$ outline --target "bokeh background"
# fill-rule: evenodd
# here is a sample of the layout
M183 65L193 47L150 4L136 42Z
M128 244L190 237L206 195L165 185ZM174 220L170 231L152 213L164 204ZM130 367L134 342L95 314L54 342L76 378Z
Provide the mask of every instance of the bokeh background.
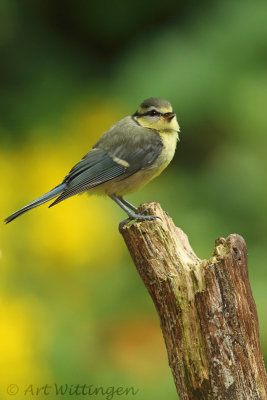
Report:
M267 268L266 242L267 232L266 186L267 156L267 74L266 25L267 5L266 1L182 1L146 2L70 0L63 1L0 0L0 159L1 181L0 212L1 220L15 210L57 185L70 169L90 148L101 134L120 118L135 111L142 100L150 96L163 97L172 102L181 126L181 138L174 161L164 173L144 189L128 197L135 205L145 201L159 201L176 222L188 235L192 246L200 257L208 258L212 252L215 238L236 232L244 236L248 247L250 279L259 315L262 349L267 360ZM140 391L134 398L147 399L177 398L155 309L118 234L118 224L126 215L109 199L84 196L74 197L49 210L43 206L1 228L1 323L0 327L1 369L0 397L7 398L6 387L13 382L20 387L18 398L29 384L40 385L47 383L85 383L97 386L132 386Z

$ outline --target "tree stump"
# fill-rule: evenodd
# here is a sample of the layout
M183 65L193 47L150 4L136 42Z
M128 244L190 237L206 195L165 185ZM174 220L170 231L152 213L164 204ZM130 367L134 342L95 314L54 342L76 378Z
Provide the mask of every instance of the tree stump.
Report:
M161 217L152 221L132 222L121 224L120 229L135 265L144 283L152 298L158 313L168 355L169 364L171 368L177 390L181 400L207 400L212 399L229 400L262 400L267 399L267 378L260 346L257 312L248 277L246 244L243 238L235 233L225 238L216 239L214 252L209 260L200 260L191 248L186 235L181 229L175 226L172 220L157 203L147 203L140 206L138 212L143 212L147 207L149 214Z

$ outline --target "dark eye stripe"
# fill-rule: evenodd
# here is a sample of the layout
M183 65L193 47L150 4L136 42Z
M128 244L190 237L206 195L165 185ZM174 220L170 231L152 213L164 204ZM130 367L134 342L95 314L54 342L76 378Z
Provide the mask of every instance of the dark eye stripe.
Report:
M136 116L140 117L147 116L162 116L163 114L153 109L153 110L148 111L144 113L139 113L137 112L133 115Z
M153 109L154 110L150 110L147 114L147 115L154 116L159 116L162 114L157 111Z

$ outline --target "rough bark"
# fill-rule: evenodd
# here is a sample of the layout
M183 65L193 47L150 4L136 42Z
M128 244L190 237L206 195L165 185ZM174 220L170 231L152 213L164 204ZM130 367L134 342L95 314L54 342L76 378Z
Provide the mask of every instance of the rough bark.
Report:
M120 229L137 269L152 298L158 313L168 355L169 364L173 374L176 387L181 400L206 400L213 399L250 400L267 399L267 379L260 346L257 312L248 277L246 244L241 236L235 234L216 240L214 253L209 260L200 260L191 248L185 233L175 225L156 202L140 205L139 212L149 207L149 214L154 214L162 218L150 221L121 224Z

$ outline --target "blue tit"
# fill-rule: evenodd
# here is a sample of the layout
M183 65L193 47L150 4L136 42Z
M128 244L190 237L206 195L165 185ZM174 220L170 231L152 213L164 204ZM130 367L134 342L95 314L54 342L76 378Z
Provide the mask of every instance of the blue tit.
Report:
M123 196L138 189L160 174L169 164L174 155L178 138L179 126L171 105L168 101L158 98L149 98L142 103L135 113L120 120L104 133L93 147L70 171L61 183L52 190L15 212L5 219L6 224L22 214L52 199L57 198L49 207L53 206L74 195L84 192L103 194L107 195L119 205L126 213L130 219L146 220L156 218L156 216L137 214L137 208L125 200Z

